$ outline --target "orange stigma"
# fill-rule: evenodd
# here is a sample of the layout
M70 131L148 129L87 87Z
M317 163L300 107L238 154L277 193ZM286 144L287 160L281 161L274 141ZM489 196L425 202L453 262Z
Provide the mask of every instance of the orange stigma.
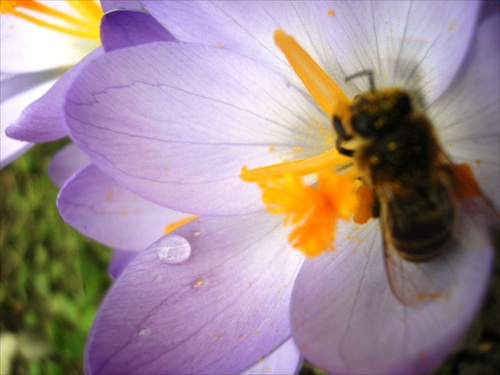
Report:
M333 250L337 223L338 219L347 220L352 216L357 207L358 203L355 186L351 177L330 171L322 171L317 174L318 181L314 187L304 184L302 178L293 174L286 174L280 179L270 179L259 183L263 196L263 201L270 213L285 215L284 224L295 226L289 236L289 243L309 257L317 256L326 250Z
M15 1L2 1L0 2L2 15L9 14L34 24L38 26L47 28L59 32L78 37L90 39L99 39L99 27L101 18L103 13L98 3L93 0L86 1L70 0L65 1L75 10L74 16L48 6L52 2L44 2L31 0Z

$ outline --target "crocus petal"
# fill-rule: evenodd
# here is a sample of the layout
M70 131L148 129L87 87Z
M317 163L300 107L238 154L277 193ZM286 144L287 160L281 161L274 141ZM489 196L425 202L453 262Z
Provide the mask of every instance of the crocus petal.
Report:
M260 194L257 187L240 179L241 168L267 165L323 152L325 148L332 148L332 129L326 116L297 90L264 66L232 52L198 45L159 42L111 52L103 56L83 71L69 92L66 110L71 136L102 170L122 185L156 203L184 212L227 214L254 211L261 207Z
M90 159L86 154L73 144L69 144L59 151L52 159L50 163L48 172L51 179L56 186L62 187L65 182L78 171L89 164L90 164Z
M89 53L99 45L99 40L88 39L77 37L39 26L9 14L2 15L1 30L2 57L1 72L10 74L34 72L63 67L67 67L76 63L84 56ZM50 7L67 14L73 14L75 11L72 6L65 1L51 1Z
M144 9L140 3L139 1L133 0L101 0L100 2L102 8L104 12L106 12L114 10L130 10L143 11Z
M494 15L499 13L500 11L500 3L497 1L483 1L479 17L479 22L481 22Z
M380 231L375 220L361 231L349 233L346 224L339 233L338 251L305 261L299 274L292 297L291 316L293 327L293 336L303 355L314 364L332 373L359 374L403 374L428 373L442 362L464 335L481 303L489 284L493 255L493 249L481 232L472 222L463 217L467 239L451 253L446 263L442 263L439 276L453 279L454 283L450 293L416 307L403 306L391 293L385 273Z
M319 21L340 64L349 75L368 69L374 71L377 85L393 85L408 88L414 87L430 103L437 98L448 88L467 52L476 23L480 2L474 1L455 1L421 2L417 1L339 2L322 1L317 3ZM368 91L368 80L359 79L351 83Z
M67 135L67 131L64 125L63 112L62 108L67 90L73 80L80 72L84 67L104 52L103 48L99 47L70 69L52 86L48 92L23 110L20 117L7 130L7 134L11 137L20 140L32 142L45 142L57 140Z
M2 103L13 97L29 91L37 86L50 81L54 81L64 73L64 69L54 69L40 72L12 75L1 75L1 99Z
M290 67L283 54L276 46L273 39L274 31L279 28L292 35L300 44L325 71L331 77L343 79L338 82L341 87L347 89L350 95L349 86L344 84L345 73L340 69L335 56L346 51L335 51L329 48L322 25L318 19L313 2L263 1L183 1L167 2L142 0L143 6L166 28L180 41L202 44L234 51L260 62L280 73L299 88L303 87L296 74Z
M62 72L59 70L52 70L28 74L22 74L14 76L2 76L1 85L1 107L0 124L1 128L0 139L0 169L4 167L21 155L31 147L31 143L16 140L11 138L6 135L6 128L17 119L24 108L47 92Z
M110 12L104 15L101 21L101 27L100 31L102 44L106 52L113 50L136 45L144 44L156 41L172 41L176 39L151 16L145 13L136 11L128 11L116 11Z
M474 173L484 192L500 206L500 198L498 193L500 170L500 151L499 147L500 127L500 110L499 106L500 94L499 84L500 78L500 61L498 43L500 16L497 14L482 23L478 29L475 41L472 45L471 52L458 74L453 86L429 108L429 115L435 124L444 146L456 162L468 162L474 169Z
M108 267L108 272L113 279L115 279L119 277L123 271L128 265L139 253L136 251L131 251L114 249L112 258Z
M91 164L69 179L59 193L57 203L60 213L64 220L84 234L100 242L112 247L124 248L132 250L142 250L163 235L165 226L189 216L152 203L127 190L99 170L95 165Z
M229 218L215 218L203 217L182 227L138 255L127 267L113 285L100 308L87 342L85 362L88 374L103 373L137 374L142 373L207 373L220 374L241 372L268 354L289 338L289 300L294 279L304 258L286 244L286 232L278 219L263 213ZM181 264L171 265L164 262L159 250L179 243L180 238L191 252L189 260Z
M246 375L279 374L283 375L290 374L296 374L300 368L302 360L299 350L293 340L294 339L289 339L269 355L241 374Z

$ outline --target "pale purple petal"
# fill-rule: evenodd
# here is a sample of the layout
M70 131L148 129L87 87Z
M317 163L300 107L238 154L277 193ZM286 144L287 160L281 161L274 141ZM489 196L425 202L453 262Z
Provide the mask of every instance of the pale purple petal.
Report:
M280 374L282 375L298 373L302 363L302 358L299 350L292 339L289 339L269 355L261 360L256 364L242 373L244 375Z
M276 74L261 65L229 51L202 46L173 43L154 43L127 49L117 50L103 56L82 73L69 92L66 110L71 136L102 170L121 184L154 202L183 212L228 214L255 211L261 207L260 193L256 185L244 182L239 176L243 166L253 167L267 165L320 153L332 147L333 131L327 117L310 101Z
M0 110L0 169L4 167L21 155L31 147L31 143L21 141L13 139L7 136L5 132L7 127L17 119L23 109L32 102L44 94L55 82L51 74L38 74L34 75L24 75L1 79L2 100Z
M500 150L499 146L500 132L500 90L499 86L500 78L500 61L498 44L499 26L499 15L497 14L482 23L479 28L469 56L464 65L457 75L457 79L451 88L429 108L429 116L434 122L445 148L456 162L466 162L474 169L474 173L480 185L484 191L496 204L500 205L499 189L500 181Z
M138 0L101 0L101 6L105 13L106 12L114 10L133 10L140 11L144 10L144 9Z
M496 1L482 1L482 5L481 10L479 17L479 22L481 22L485 20L491 16L498 15L499 12L500 14L500 2Z
M313 1L205 1L181 1L169 2L152 0L148 1L142 1L142 5L180 41L201 44L231 50L260 62L282 75L302 90L303 85L278 47L274 43L273 35L276 29L282 29L287 33L293 35L301 45L326 72L331 77L335 78L340 86L346 89L346 94L355 94L344 82L345 73L339 67L336 57L339 53L346 53L346 51L336 51L329 48L323 25L318 18Z
M51 179L56 186L62 187L64 183L78 171L89 164L91 162L89 157L74 144L69 144L62 149L52 158L48 172Z
M64 118L63 105L66 93L73 80L87 64L91 62L98 56L104 53L103 47L99 47L65 73L50 89L47 93L22 111L21 116L7 130L7 134L11 137L20 140L32 142L45 142L57 140L67 135L67 131L64 125Z
M143 373L211 373L216 374L240 372L269 354L289 337L289 301L294 279L304 259L298 252L289 248L280 219L264 213L230 218L213 218L203 217L184 226L161 240L162 247L183 237L191 252L190 260L178 265L167 264L154 246L139 254L127 267L113 285L101 306L88 339L85 359L87 374L106 373L134 374Z
M101 27L100 32L102 45L107 52L114 50L131 46L149 43L157 41L172 41L176 39L151 16L145 13L136 11L113 11L104 15L101 21Z
M399 1L333 2L323 1L318 3L318 19L341 66L350 75L366 69L374 71L377 86L398 86L417 90L429 104L441 95L448 87L468 50L481 4L477 1L447 1L427 2L415 1L411 2ZM368 80L359 79L352 82L352 85L368 90ZM335 12L332 16L330 10Z
M189 216L152 203L127 190L99 170L95 165L91 164L79 172L66 182L59 193L57 203L60 213L64 220L84 234L108 246L133 250L141 250L148 246L162 236L167 225Z
M38 86L55 80L61 76L64 72L64 69L52 69L54 70L49 70L32 73L9 75L1 75L1 101L2 103L13 97L28 91ZM35 97L33 101L39 97Z
M428 373L437 367L462 339L480 306L488 286L492 268L493 250L482 229L464 217L461 228L464 242L447 255L437 276L454 281L449 292L415 307L404 306L392 295L385 273L380 230L376 220L354 232L345 225L338 234L337 251L306 261L299 274L292 298L291 315L293 327L293 337L305 358L330 373L357 374L403 374Z
M128 265L140 252L134 251L128 251L126 250L114 249L112 258L108 267L108 272L113 279L115 279L119 277L123 271Z

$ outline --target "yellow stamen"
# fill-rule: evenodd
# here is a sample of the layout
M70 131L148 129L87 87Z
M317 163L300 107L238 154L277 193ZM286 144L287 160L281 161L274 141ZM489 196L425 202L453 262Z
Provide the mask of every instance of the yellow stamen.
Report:
M81 1L75 0L77 1L69 1L69 4L79 13L84 16L88 19L96 19L100 21L101 17L102 17L103 13L102 9L97 2L93 1Z
M16 1L12 0L1 0L0 3L0 13L2 14L6 14L12 10L15 6L16 5Z
M333 250L337 220L342 219L347 220L354 212L358 204L353 181L351 177L328 171L318 172L318 179L316 187L309 186L304 184L301 177L293 174L285 174L282 179L272 179L258 183L263 193L263 202L271 213L285 215L284 224L290 224L295 226L289 236L290 243L308 256L316 256L326 250Z
M192 215L187 217L171 223L165 226L163 232L165 234L167 234L181 227L195 219L196 219L200 216L198 215Z
M79 17L70 15L33 0L15 1L5 1L1 0L1 14L7 14L7 13L35 24L52 30L79 37L91 39L99 39L99 24L103 13L98 4L94 1L83 1L67 0L70 5L78 12Z
M297 42L293 37L278 29L274 34L274 40L277 46L282 50L290 64L320 107L331 117L335 114L340 118L344 118L348 115L349 99L338 86L316 63L311 57Z
M309 158L292 161L283 163L249 170L243 166L240 176L245 182L258 182L268 178L276 178L282 176L286 173L302 176L314 173L321 170L329 168L333 166L341 167L352 162L349 157L339 154L337 150L328 150L322 154Z

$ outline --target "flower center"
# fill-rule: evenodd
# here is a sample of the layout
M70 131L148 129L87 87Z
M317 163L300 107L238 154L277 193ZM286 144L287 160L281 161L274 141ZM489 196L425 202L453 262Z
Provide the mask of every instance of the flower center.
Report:
M103 12L97 2L93 1L83 1L67 0L66 3L70 5L75 11L75 15L71 15L46 5L41 2L32 0L18 1L2 0L0 3L0 10L2 15L9 14L33 23L39 26L70 35L90 39L99 39L99 25Z
M352 159L341 154L335 149L310 158L297 160L250 170L244 167L239 177L248 182L256 182L262 191L263 202L270 213L285 215L284 223L295 226L289 236L290 243L308 256L316 256L327 250L332 250L338 219L347 220L354 215L354 220L361 225L371 218L372 190L364 186L358 179L359 173L352 167ZM336 116L343 119L349 116L349 107L351 102L334 81L330 79L327 75L295 40L295 39L278 29L274 35L275 42L285 55L290 64L320 107L331 117ZM316 183L312 186L304 183L303 176L316 174Z

